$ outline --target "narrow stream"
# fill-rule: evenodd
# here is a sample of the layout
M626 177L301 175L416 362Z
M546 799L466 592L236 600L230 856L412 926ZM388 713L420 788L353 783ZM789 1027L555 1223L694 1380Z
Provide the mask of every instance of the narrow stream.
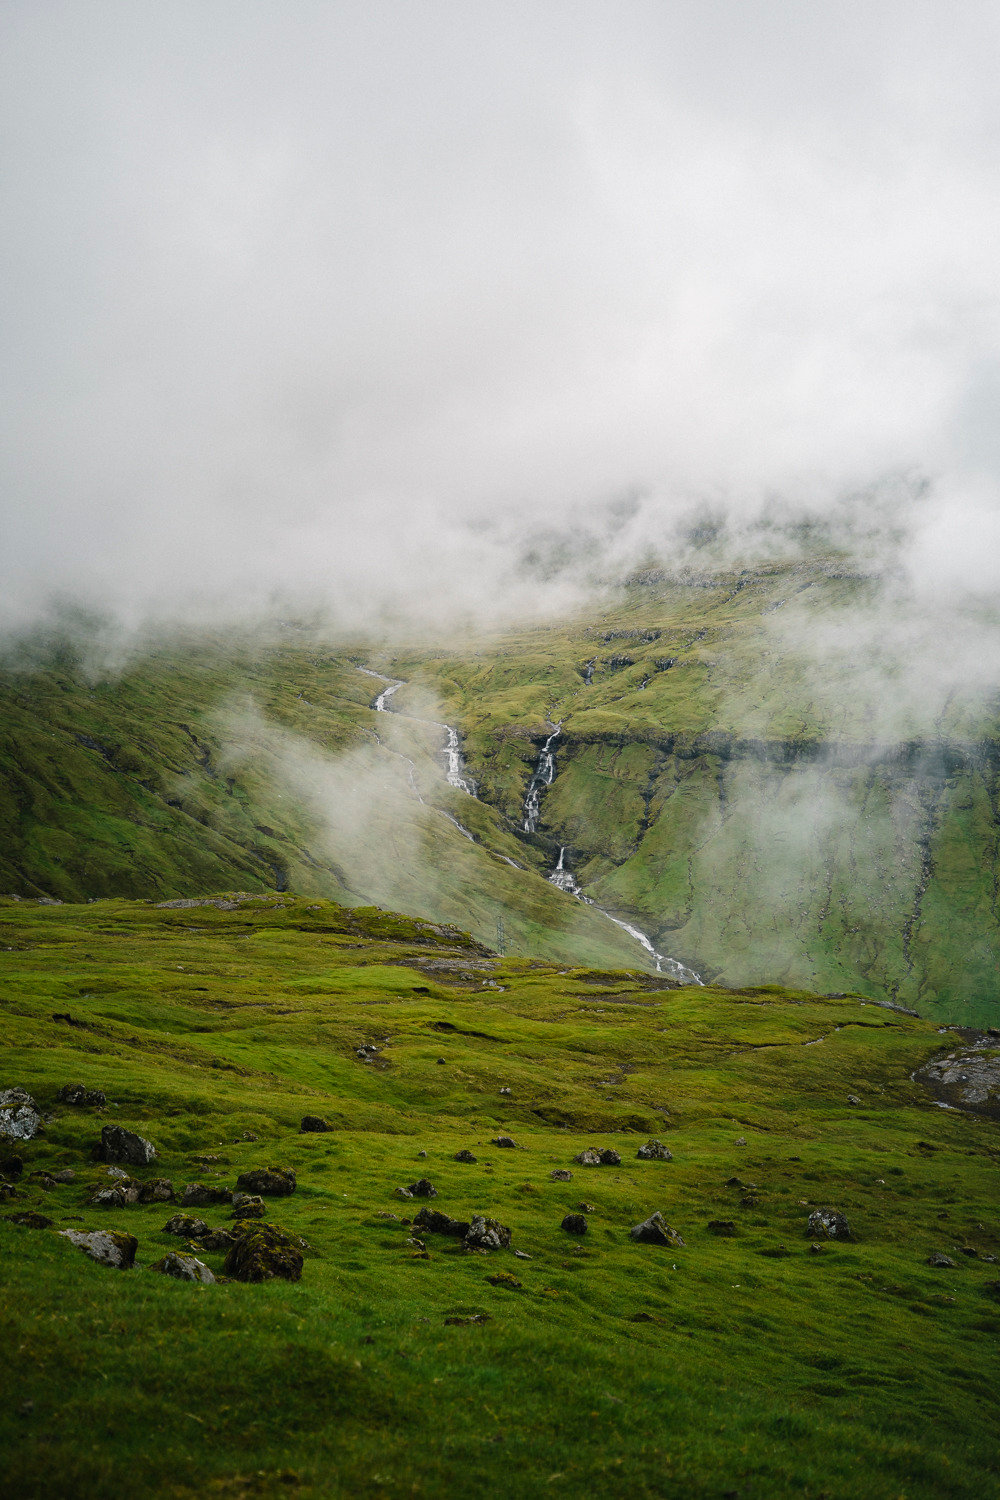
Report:
M465 768L461 753L458 732L453 726L435 721L418 719L414 722L428 723L444 731L446 742L442 749L446 764L446 779L449 785L475 798L476 794L475 783L465 775ZM384 675L367 668L358 666L355 670L389 684L375 699L372 707L379 712L390 712L389 699L405 684L404 680L387 679ZM468 831L462 828L467 837L472 838ZM455 825L461 827L454 818Z

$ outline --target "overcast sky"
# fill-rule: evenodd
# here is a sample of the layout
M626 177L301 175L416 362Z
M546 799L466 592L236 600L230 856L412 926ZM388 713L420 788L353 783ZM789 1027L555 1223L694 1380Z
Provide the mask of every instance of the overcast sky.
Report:
M1000 88L1000 9L994 1L832 0L536 0L359 2L9 0L2 6L3 336L2 610L21 620L55 590L97 600L124 612L257 607L274 591L327 597L346 619L391 600L443 612L498 600L520 608L514 543L527 526L600 516L607 505L632 500L632 520L610 525L622 554L671 545L672 517L702 499L750 517L767 496L830 511L843 494L904 475L933 481L909 554L916 572L993 590L1000 574Z

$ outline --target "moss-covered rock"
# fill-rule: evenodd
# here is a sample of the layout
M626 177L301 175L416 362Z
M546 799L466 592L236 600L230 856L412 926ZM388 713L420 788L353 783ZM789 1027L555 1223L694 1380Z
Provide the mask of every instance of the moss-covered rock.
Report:
M278 1226L269 1223L254 1225L229 1250L224 1265L225 1273L240 1282L258 1283L277 1277L297 1282L301 1277L303 1256L292 1237Z
M214 1284L216 1279L209 1267L193 1255L182 1252L170 1252L151 1266L151 1270L182 1280L204 1284Z
M237 1188L248 1194L271 1196L286 1196L292 1194L296 1187L296 1177L293 1169L270 1166L266 1168L254 1169L241 1174L237 1180Z
M134 1236L111 1230L89 1231L64 1230L59 1234L99 1264L110 1268L129 1269L133 1267L139 1243Z

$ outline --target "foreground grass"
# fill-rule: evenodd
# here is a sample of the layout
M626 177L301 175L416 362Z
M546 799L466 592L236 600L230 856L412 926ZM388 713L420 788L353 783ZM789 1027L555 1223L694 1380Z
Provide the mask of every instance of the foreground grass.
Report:
M124 901L57 907L7 903L0 910L5 1086L23 1084L51 1114L44 1136L24 1147L25 1174L4 1212L36 1208L62 1227L127 1229L141 1241L134 1272L101 1270L54 1235L0 1220L4 1391L0 1432L11 1495L433 1495L471 1486L522 1496L578 1491L639 1496L986 1496L997 1493L997 1266L978 1257L999 1252L997 1125L933 1106L909 1075L946 1042L929 1023L858 1001L789 991L664 990L640 971L590 972L488 957L452 932L322 901L264 896L235 906L169 910ZM293 1165L300 1185L292 1198L268 1201L269 1215L310 1242L301 1284L189 1286L145 1269L180 1242L162 1233L171 1206L89 1209L90 1145L110 1120L150 1136L160 1157L143 1175L228 1183L252 1165ZM427 1260L405 1246L410 1205L393 1188L428 1175L446 1213L494 1212L532 1259L474 1255L429 1236ZM805 1230L810 1207L829 1204L846 1212L857 1240L812 1252ZM631 1242L627 1228L658 1207L687 1243L669 1252ZM53 1105L58 1086L71 1080L105 1090L109 1105L98 1112ZM587 1169L571 1161L589 1143L616 1147L622 1167ZM653 1133L671 1144L672 1163L638 1162L635 1148ZM587 1236L569 1237L558 1226L582 1199L592 1205ZM75 1167L77 1182L43 1191L31 1170ZM327 1117L330 1134L298 1134L305 1112ZM953 1271L925 1265L935 1249L952 1255ZM489 1284L498 1269L513 1273L519 1289ZM734 1239L709 1232L715 1220L736 1222ZM500 1130L515 1136L515 1151L489 1145ZM362 1042L380 1047L371 1064L356 1055ZM475 1166L453 1161L462 1146L477 1155ZM571 1168L571 1183L551 1181L553 1167Z

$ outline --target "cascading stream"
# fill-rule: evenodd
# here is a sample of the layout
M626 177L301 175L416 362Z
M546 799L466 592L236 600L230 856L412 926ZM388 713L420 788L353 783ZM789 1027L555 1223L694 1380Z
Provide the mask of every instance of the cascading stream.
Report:
M561 846L557 864L546 878L560 889L593 908L639 943L654 961L656 972L666 974L682 983L703 985L696 972L674 959L657 951L646 934L633 925L614 916L584 893L574 875L567 867L565 846ZM555 753L552 749L552 743L562 730L558 724L543 746L535 771L528 785L524 806L524 831L536 833L540 812L540 798L543 787L551 786L555 775Z
M415 719L415 722L429 723L444 731L447 740L442 750L446 763L446 779L449 785L476 798L475 783L464 775L465 768L461 753L458 732L453 726L435 721ZM375 698L373 706L377 712L390 712L389 699L405 684L404 680L387 679L384 675L367 668L358 666L359 672L390 684ZM462 829L468 838L473 836Z

